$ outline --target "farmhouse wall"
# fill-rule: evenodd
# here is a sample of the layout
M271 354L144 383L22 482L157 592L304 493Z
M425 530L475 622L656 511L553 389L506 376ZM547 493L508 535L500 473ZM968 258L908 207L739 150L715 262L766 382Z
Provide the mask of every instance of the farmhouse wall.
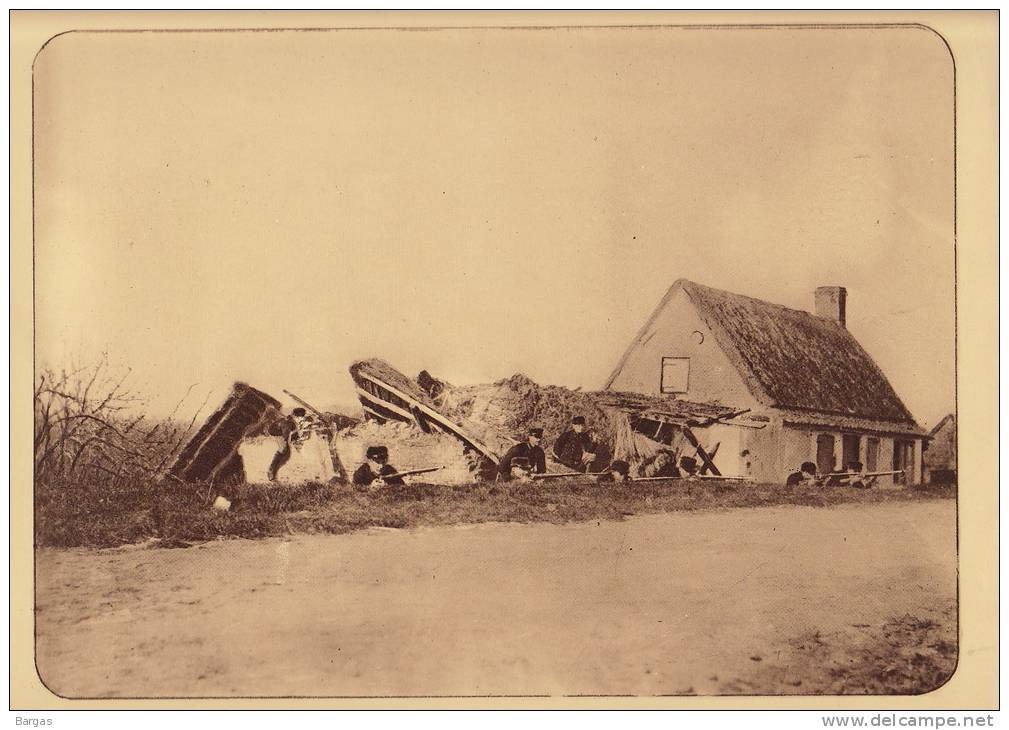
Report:
M678 290L643 334L609 387L611 390L636 392L661 396L662 357L689 358L689 372L686 392L675 394L681 399L699 402L715 403L740 408L757 408L757 404L735 367L731 364L698 314L693 304L682 289Z

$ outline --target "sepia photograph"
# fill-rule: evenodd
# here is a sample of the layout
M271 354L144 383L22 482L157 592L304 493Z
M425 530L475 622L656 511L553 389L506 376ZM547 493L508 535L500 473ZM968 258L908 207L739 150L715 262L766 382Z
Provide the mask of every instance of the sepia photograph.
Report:
M960 655L958 512L956 61L943 35L922 23L497 25L492 14L471 25L340 27L338 13L331 27L73 30L48 38L32 63L31 158L33 251L33 653L40 682L66 699L858 697L909 696L935 692L953 677Z

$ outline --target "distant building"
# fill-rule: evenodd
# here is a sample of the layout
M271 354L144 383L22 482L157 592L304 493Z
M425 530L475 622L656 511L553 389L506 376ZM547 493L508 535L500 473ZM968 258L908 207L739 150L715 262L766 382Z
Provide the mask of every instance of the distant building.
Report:
M948 414L934 426L929 435L929 444L924 456L924 463L927 481L931 483L952 483L956 481L957 459L957 430L956 415Z
M845 327L846 291L843 287L819 287L815 293L815 314L682 280L673 284L625 352L606 383L606 389L667 396L749 410L745 417L705 428L709 448L718 443L717 467L725 475L748 476L760 481L781 481L804 461L816 462L820 473L839 470L856 461L869 471L903 470L902 481L921 483L924 434L875 362Z

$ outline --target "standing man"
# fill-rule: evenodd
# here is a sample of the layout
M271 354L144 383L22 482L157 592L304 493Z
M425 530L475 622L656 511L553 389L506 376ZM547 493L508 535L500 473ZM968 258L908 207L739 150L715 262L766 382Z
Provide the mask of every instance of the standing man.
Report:
M498 464L498 479L505 481L510 480L512 476L512 461L518 457L527 460L532 473L541 474L546 472L545 454L540 444L543 434L543 428L531 428L527 435L527 440L512 447L504 456Z
M388 463L388 448L382 445L368 447L366 451L366 462L357 469L353 476L353 485L360 486L403 485L403 481L401 477L389 476L396 474L397 470Z
M595 446L590 435L586 430L585 418L579 415L572 418L570 428L560 435L555 443L553 449L554 454L558 461L574 471L585 472L596 457L595 453Z

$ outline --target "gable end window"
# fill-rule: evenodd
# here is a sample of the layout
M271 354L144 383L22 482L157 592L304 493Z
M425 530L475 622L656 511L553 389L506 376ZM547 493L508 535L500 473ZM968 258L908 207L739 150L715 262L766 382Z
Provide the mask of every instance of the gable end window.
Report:
M661 367L660 392L664 394L678 394L688 392L689 368L689 358L679 357L662 357Z

